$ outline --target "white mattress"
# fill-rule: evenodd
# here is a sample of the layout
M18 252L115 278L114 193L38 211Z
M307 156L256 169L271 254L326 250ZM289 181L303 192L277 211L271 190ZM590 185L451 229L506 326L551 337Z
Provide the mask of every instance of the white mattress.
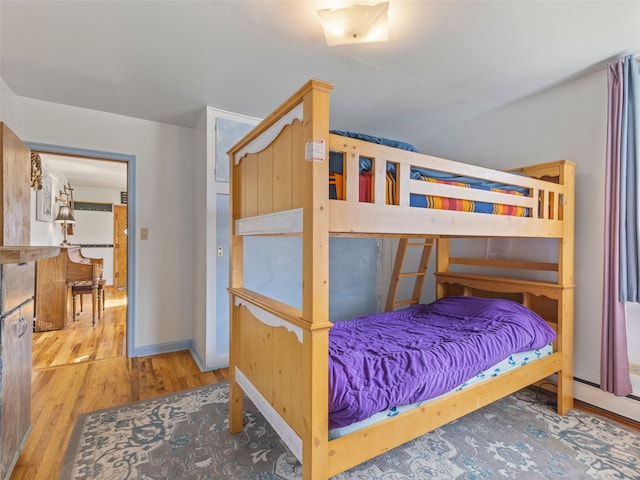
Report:
M489 368L455 388L448 393L459 391L467 387L497 376L540 358L553 354L553 345L549 344L541 349L517 353L512 355L495 365ZM414 408L421 406L439 397L408 405L397 406L378 413L369 418L344 427L335 428L329 431L329 438L334 439L345 435L390 417L396 416Z

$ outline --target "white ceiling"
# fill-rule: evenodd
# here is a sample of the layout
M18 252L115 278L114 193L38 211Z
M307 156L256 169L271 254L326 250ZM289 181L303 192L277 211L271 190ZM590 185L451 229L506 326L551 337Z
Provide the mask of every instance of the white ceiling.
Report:
M92 188L103 188L122 191L127 191L127 164L123 162L99 160L65 156L61 155L40 154L43 165L49 165L49 170L45 173L54 175L60 178L65 177L73 188L81 187Z
M324 80L336 85L331 98L331 127L406 140L421 148L421 139L442 129L601 68L619 56L640 51L640 1L390 1L390 42L332 47L327 46L314 9L337 5L329 1L0 1L1 76L17 95L190 127L206 105L256 117L264 117L310 77Z

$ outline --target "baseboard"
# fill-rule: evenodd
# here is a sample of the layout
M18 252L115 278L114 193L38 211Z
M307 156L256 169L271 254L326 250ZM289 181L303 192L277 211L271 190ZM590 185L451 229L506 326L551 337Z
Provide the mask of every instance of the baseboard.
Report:
M635 397L619 397L602 390L596 385L587 384L579 380L574 380L574 397L578 400L629 419L635 422L640 422L640 400Z
M132 357L140 357L160 354L174 352L184 350L188 350L193 351L193 342L190 340L182 340L184 341L171 342L134 348Z
M195 346L192 342L191 348L190 346L189 350L192 355L192 356L200 371L203 372L207 371L205 367L205 365L203 361L197 352L195 348Z
M634 395L626 397L618 397L611 393L601 390L599 385L582 379L574 378L573 386L574 399L578 401L592 406L598 409L606 411L618 416L626 418L635 423L640 423L640 398ZM552 375L538 385L539 387L544 389L543 383L552 384L554 390L557 383L557 375Z
M139 357L155 355L185 350L189 350L193 358L201 372L216 370L221 368L225 368L229 366L229 354L220 354L215 356L211 365L207 366L197 352L193 341L189 340L152 345L135 348L132 357Z
M224 354L220 354L214 355L214 357L209 363L206 368L206 370L216 370L221 368L225 368L229 367L229 354L228 353Z
M213 361L211 365L206 365L206 364L195 349L195 345L192 345L189 349L191 353L193 358L201 372L204 372L216 370L223 368L227 368L229 365L229 354L221 354L215 355Z

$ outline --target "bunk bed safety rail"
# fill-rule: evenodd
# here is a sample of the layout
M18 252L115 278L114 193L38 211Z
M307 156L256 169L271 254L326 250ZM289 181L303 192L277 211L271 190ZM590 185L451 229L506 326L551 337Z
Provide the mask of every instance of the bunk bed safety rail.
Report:
M378 205L390 204L389 183L389 171L393 171L395 205L411 206L411 195L417 195L450 199L455 201L484 203L520 207L528 212L527 216L540 219L562 220L562 200L565 187L557 182L558 169L541 172L529 172L526 167L510 172L503 172L400 149L334 134L330 134L330 150L342 154L344 178L342 182L343 192L337 197L348 202L361 202L360 195L359 177L362 170L362 158L371 163L371 203ZM424 181L427 175L416 178L417 173L427 171L436 172L436 176L458 180L453 182ZM505 188L481 189L460 185L460 179L487 185L503 184ZM531 173L545 174L545 180L532 177Z

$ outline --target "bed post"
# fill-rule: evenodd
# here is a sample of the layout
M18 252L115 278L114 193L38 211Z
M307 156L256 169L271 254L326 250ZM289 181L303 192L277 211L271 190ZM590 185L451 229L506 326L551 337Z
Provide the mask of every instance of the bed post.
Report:
M575 163L565 160L560 164L559 181L566 188L562 206L564 231L562 238L558 239L558 283L562 286L561 297L558 302L558 346L562 355L562 369L558 375L557 410L559 414L563 415L573 408L573 362L574 312L574 242L575 202Z
M303 96L303 140L305 149L303 164L303 277L302 308L303 318L310 327L303 332L303 381L302 390L304 429L303 433L302 476L304 480L326 480L328 476L328 333L331 325L328 318L329 286L329 226L328 157L329 135L329 96L332 86L322 82L310 81L310 90Z
M237 308L234 303L235 296L229 295L229 308L230 317L229 326L229 340L236 343L230 344L229 375L229 428L231 433L240 433L243 428L243 391L237 382L235 369L239 362L235 355L239 355L238 335L234 335L234 331L237 326L238 318ZM236 221L239 217L238 209L241 203L233 199L240 193L234 189L234 182L239 180L239 173L235 165L235 153L229 153L230 164L229 201L230 209L229 215L230 223L230 259L229 288L243 288L243 237L236 234Z

